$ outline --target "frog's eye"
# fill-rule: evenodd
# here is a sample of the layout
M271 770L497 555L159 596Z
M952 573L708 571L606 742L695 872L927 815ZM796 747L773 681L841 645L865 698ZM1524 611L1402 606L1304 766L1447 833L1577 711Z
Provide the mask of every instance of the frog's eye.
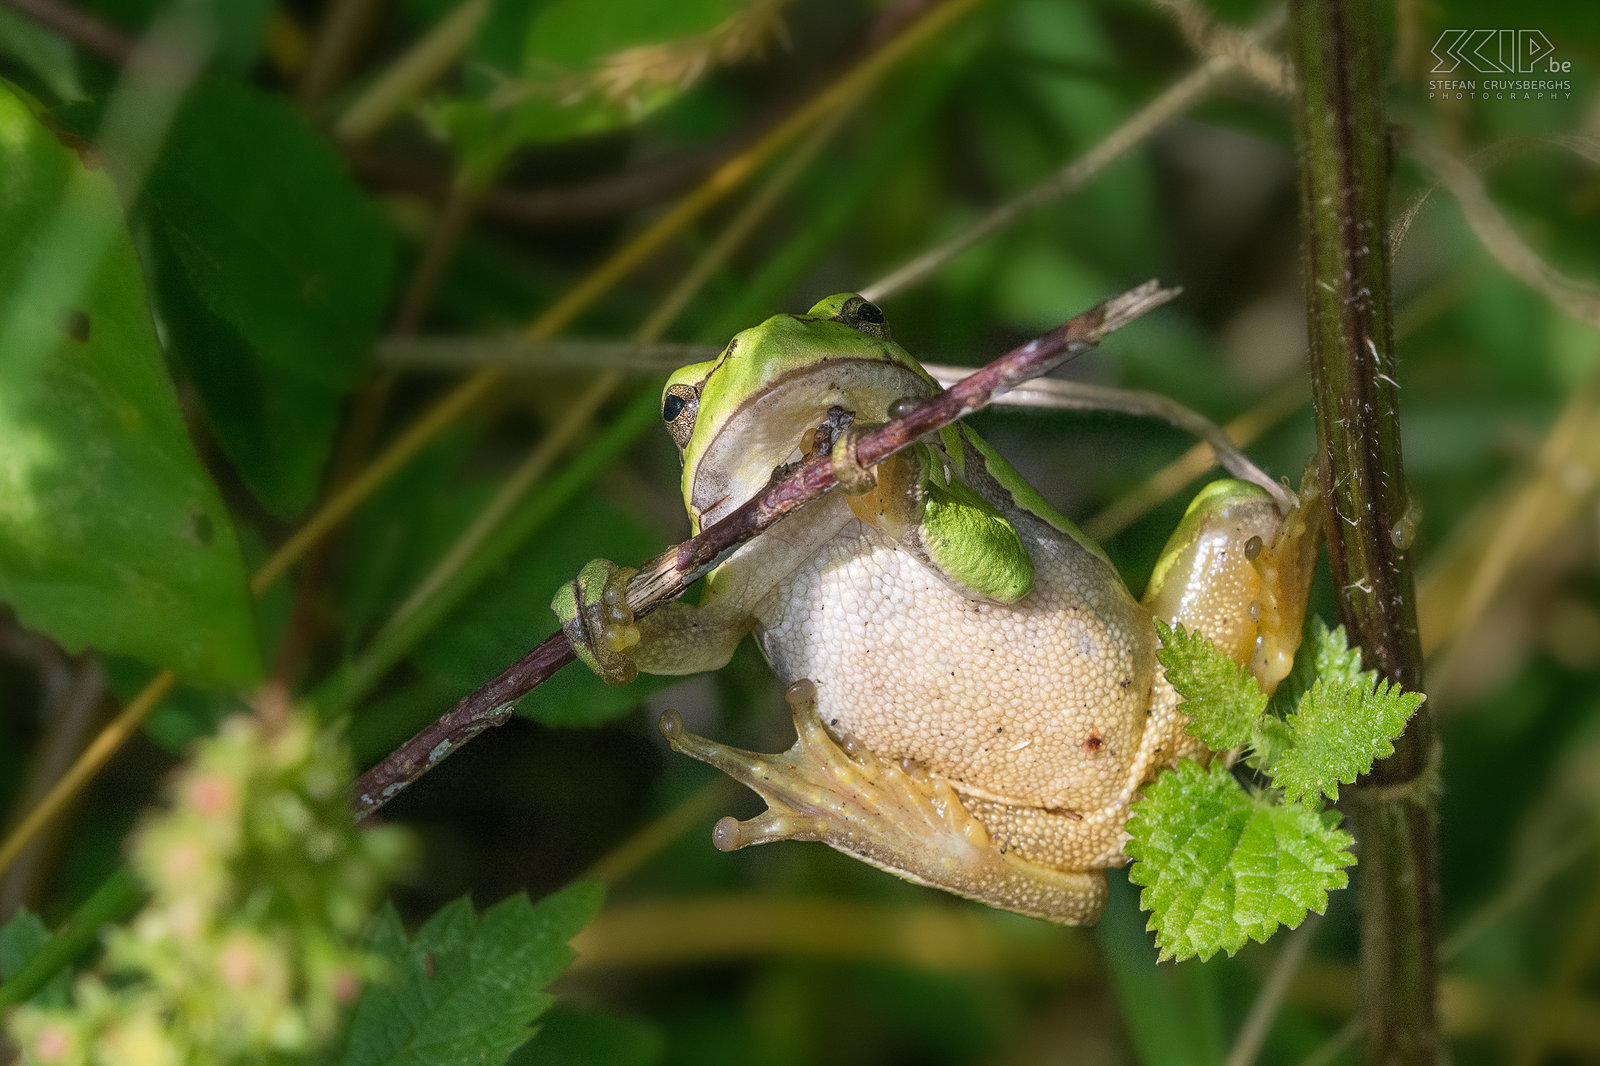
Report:
M668 386L662 400L662 418L670 434L681 451L686 446L691 436L698 410L699 391L695 386L687 384L673 384Z
M890 332L881 309L859 296L853 296L842 305L838 314L839 320L850 327L868 335L884 340L890 340Z

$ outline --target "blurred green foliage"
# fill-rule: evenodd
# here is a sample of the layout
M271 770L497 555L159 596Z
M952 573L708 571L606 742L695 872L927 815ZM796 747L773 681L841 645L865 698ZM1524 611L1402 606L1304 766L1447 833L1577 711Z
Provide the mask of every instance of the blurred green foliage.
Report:
M627 80L616 50L707 39L736 5L496 0L453 61L358 143L328 132L460 8L456 0L383 4L345 49L329 45L334 0L76 0L129 39L198 19L201 72L180 100L140 91L113 61L0 7L0 421L0 596L16 615L0 621L0 802L20 816L69 719L59 678L76 663L29 631L102 655L110 689L124 702L161 666L184 681L0 892L0 916L25 901L55 930L121 863L125 837L184 744L256 692L262 662L279 687L341 708L357 758L369 763L552 628L548 592L594 554L637 562L685 534L671 442L626 422L638 392L620 393L516 508L519 536L498 532L492 560L459 571L449 601L389 641L396 613L591 381L574 369L516 372L384 485L292 578L249 606L244 574L455 382L396 365L381 340L433 250L421 328L469 343L495 342L522 328L686 191L927 6L796 0L748 52L709 59L699 77ZM394 942L467 892L482 909L522 892L547 897L643 831L656 848L619 866L584 959L552 988L558 1001L514 1063L1223 1062L1285 941L1245 946L1235 958L1159 966L1133 892L1116 872L1108 915L1094 931L1053 930L906 885L822 848L790 845L723 856L705 838L716 815L752 813L751 797L696 801L711 772L665 753L652 722L669 702L702 734L771 752L790 742L769 671L748 646L725 671L672 688L608 690L570 671L523 703L519 719L453 757L387 810L419 837L418 873L394 892ZM1431 700L1442 724L1441 883L1446 932L1476 931L1448 957L1454 1062L1501 1062L1518 1041L1542 1041L1560 1062L1595 1058L1595 836L1600 810L1600 571L1596 565L1596 333L1503 269L1444 191L1432 191L1394 253L1401 396ZM1239 78L1220 86L1072 195L1041 207L883 303L897 340L930 362L979 363L1102 297L1151 276L1185 287L1184 299L1067 368L1068 375L1161 391L1221 421L1297 396L1249 447L1264 468L1293 477L1311 453L1291 123L1286 100ZM991 0L897 66L843 120L749 236L682 308L666 339L720 344L739 327L872 282L1078 158L1196 65L1171 14L1138 0ZM1515 13L1571 64L1571 93L1541 100L1430 99L1431 46L1444 29L1506 26L1505 6L1485 0L1397 0L1387 21L1390 119L1463 156L1521 137L1480 160L1491 200L1538 256L1575 279L1600 278L1600 188L1590 149L1550 139L1594 130L1600 37L1584 4L1536 4ZM1135 490L1191 443L1173 430L1117 417L990 411L975 426L1065 513L1086 520ZM1354 1013L1355 900L1332 899L1257 1061L1294 1063L1312 1053ZM782 164L782 156L607 292L566 332L578 338L628 338ZM1195 488L1187 486L1105 537L1107 551L1137 590ZM691 920L704 899L794 904L758 928ZM1392 206L1397 216L1434 184L1397 138ZM1269 13L1260 0L1214 0L1212 16L1243 27ZM39 937L23 918L0 933L0 971ZM1501 573L1470 616L1468 589L1488 561ZM669 907L646 934L619 921L645 904ZM473 193L461 232L439 222L462 187ZM833 921L807 924L799 903L837 902ZM330 66L325 92L305 92L308 69ZM647 828L688 803L693 824ZM1312 609L1333 621L1332 592L1320 587Z

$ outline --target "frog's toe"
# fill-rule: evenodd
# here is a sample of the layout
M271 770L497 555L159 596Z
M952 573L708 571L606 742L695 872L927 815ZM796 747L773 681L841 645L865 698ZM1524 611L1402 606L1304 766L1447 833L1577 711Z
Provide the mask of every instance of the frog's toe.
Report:
M816 710L814 684L802 680L790 686L787 696L794 713L797 741L788 751L769 755L727 747L688 732L676 711L663 713L659 726L674 750L710 764L761 795L769 810L746 822L724 817L714 829L715 846L724 851L783 839L818 840L904 878L1006 909L1064 924L1090 924L1097 918L1105 902L1105 882L1101 871L1064 871L1033 863L993 846L984 825L970 815L949 783L932 779L916 765L884 758L853 743L838 744L828 732Z
M637 571L617 566L607 559L596 559L587 564L575 579L562 587L552 602L552 606L577 657L610 685L625 685L636 679L638 670L630 650L639 643L641 634L626 596L627 583Z

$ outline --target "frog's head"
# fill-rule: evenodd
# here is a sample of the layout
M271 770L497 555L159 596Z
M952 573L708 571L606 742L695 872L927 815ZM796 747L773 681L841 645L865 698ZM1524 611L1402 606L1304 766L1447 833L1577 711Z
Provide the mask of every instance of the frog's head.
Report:
M738 334L716 359L682 368L671 376L663 393L662 416L682 455L684 500L695 531L719 519L765 487L776 467L804 458L817 446L819 427L839 428L847 414L854 422L871 423L886 421L889 406L901 398L926 396L937 390L937 384L906 351L893 342L880 309L856 294L837 294L818 303L806 315L779 315Z

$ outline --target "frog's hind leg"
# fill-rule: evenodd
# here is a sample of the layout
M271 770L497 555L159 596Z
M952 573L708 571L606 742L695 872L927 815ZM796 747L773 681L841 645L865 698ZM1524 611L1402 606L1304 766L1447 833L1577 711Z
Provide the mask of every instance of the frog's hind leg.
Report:
M916 767L881 757L854 744L839 745L827 731L816 710L814 684L800 680L786 694L794 713L797 741L787 752L770 755L732 749L687 732L675 711L664 712L659 726L674 750L714 766L761 795L769 810L745 822L723 817L714 830L714 844L723 851L784 839L817 840L904 878L1019 913L1069 925L1092 924L1103 909L1107 890L1101 870L1068 872L1031 862L994 846L985 827L970 814L949 784L931 779Z

